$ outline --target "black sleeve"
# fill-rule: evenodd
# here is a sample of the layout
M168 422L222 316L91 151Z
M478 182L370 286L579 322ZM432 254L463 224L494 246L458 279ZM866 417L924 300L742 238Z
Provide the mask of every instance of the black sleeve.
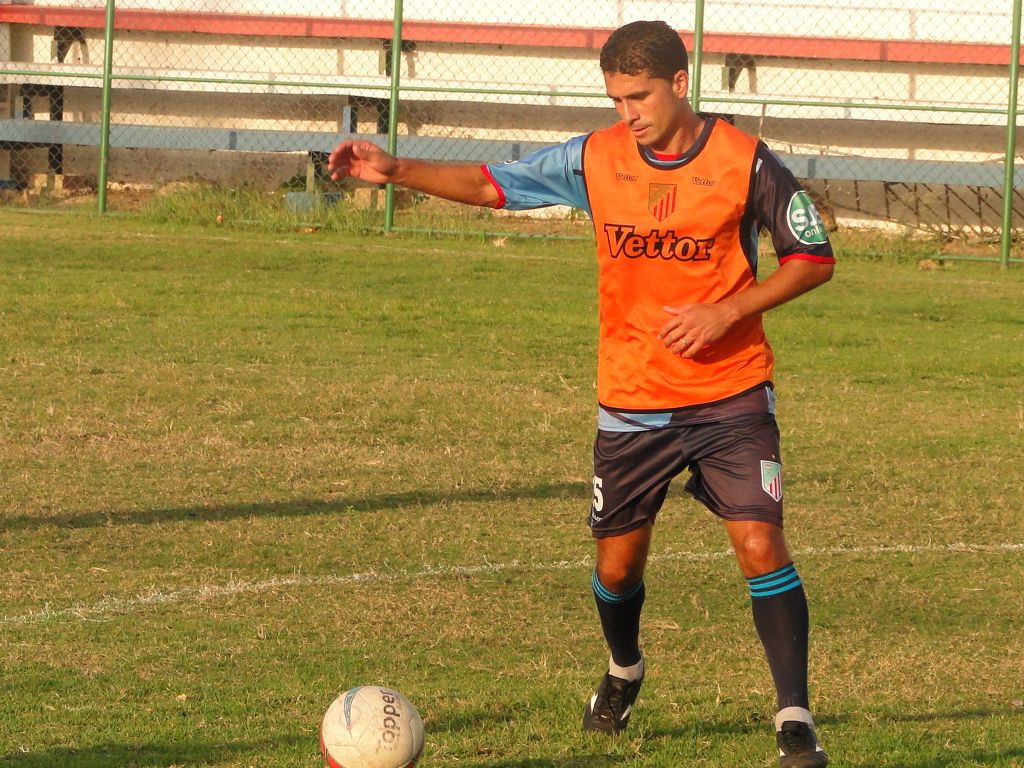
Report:
M809 194L804 191L791 172L763 142L759 142L754 161L752 188L748 209L753 212L757 231L764 227L770 232L774 249L780 260L793 256L818 261L833 262L834 257L825 226Z

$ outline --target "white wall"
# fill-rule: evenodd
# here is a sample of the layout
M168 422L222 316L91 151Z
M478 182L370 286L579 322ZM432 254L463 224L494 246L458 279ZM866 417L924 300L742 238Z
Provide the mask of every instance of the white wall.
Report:
M0 24L0 61L9 61L12 57L10 38L10 24ZM0 5L10 4L11 0L0 0Z
M745 73L731 94L722 85L724 56L708 54L702 72L702 108L738 116L741 126L788 153L879 158L1000 162L1004 144L1007 73L1005 67L872 62L764 57L757 60L757 93L751 94ZM340 131L342 110L357 103L357 97L388 95L380 41L131 32L120 35L115 46L114 123L203 128ZM401 133L409 135L552 142L613 122L593 50L463 44L423 43L402 58L402 86L489 87L538 91L538 96L406 90L400 110ZM832 0L833 13L822 11L822 0L788 0L783 16L781 0L763 0L748 5L722 0L709 1L709 18L726 17L716 29L764 23L775 34L818 36L832 32L854 37L853 20L885 21L891 28L860 26L865 37L886 38L923 31L927 19L947 19L941 33L997 37L1009 29L1009 12L978 25L970 13L953 13L951 0L899 0L895 10L882 0ZM5 56L4 25L0 25L0 70L10 61L18 70L35 63L57 78L29 77L29 81L67 85L65 121L95 122L99 107L98 83L71 76L98 73L103 62L102 30L85 30L87 57L75 49L64 65L53 63L53 28L13 25ZM594 12L562 22L582 26L615 26L613 17L660 16L692 14L692 3L649 2L593 2ZM465 0L461 20L529 22L540 16L559 20L567 12L549 1L521 0L513 18L496 4ZM225 12L241 7L254 11L263 0L122 0L120 7L175 8ZM987 115L870 109L871 101L926 107L984 106L995 109ZM122 76L135 74L253 79L247 84L131 81ZM328 13L323 0L273 0L277 13ZM452 0L404 0L407 12L423 15L431 8L456 12ZM343 0L342 11L352 14L355 6L380 12L391 5L379 0ZM374 109L366 104L356 109L361 132L376 131ZM856 100L870 106L858 110L810 104ZM761 97L795 102L787 106L755 103ZM549 93L553 89L596 95L598 99ZM94 6L103 0L65 0L64 5ZM45 119L47 105L40 96L39 117ZM750 104L729 103L730 97L747 98ZM794 18L810 19L808 25L792 24ZM288 81L307 81L305 86L287 86ZM25 82L24 75L1 82Z
M708 0L705 9L705 33L888 39L1009 44L1010 38L1011 0L980 0L969 5L959 0ZM682 30L692 30L695 16L694 0L593 0L554 3L549 0L518 0L498 3L491 0L404 0L405 19L467 22L610 28L638 19L662 19ZM376 19L391 20L394 4L388 0L119 0L117 8L172 11ZM61 0L37 4L61 7L102 7L102 0Z

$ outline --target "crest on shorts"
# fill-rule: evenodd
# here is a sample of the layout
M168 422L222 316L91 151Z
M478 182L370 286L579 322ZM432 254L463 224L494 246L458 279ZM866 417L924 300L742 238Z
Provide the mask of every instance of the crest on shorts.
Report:
M760 463L762 488L771 498L777 502L781 500L783 491L782 488L782 469L781 464L771 461L762 461Z
M677 191L677 185L671 184L651 183L649 186L649 210L659 222L667 217L674 212L676 205Z

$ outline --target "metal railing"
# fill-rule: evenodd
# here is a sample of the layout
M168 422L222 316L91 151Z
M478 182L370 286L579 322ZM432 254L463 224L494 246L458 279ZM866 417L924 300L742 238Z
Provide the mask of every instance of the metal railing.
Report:
M597 52L613 25L631 20L619 1L581 5L575 17L601 21L594 27L566 25L575 14L540 3L522 4L534 15L511 22L485 2L439 0L407 14L401 0L357 0L322 9L315 0L281 2L282 13L250 14L251 4L209 3L192 10L188 0L166 0L166 7L153 8L153 0L107 0L104 7L83 6L83 0L57 0L53 7L0 1L0 29L15 30L0 38L0 81L8 90L9 117L0 121L0 150L32 164L32 152L49 151L49 173L64 172L65 160L80 169L96 167L98 208L105 212L110 178L130 178L129 153L161 150L184 154L243 147L319 162L341 135L373 135L392 151L439 159L504 160L613 121L597 68ZM1016 164L1021 0L1008 10L1000 0L982 0L961 24L951 0L907 0L898 8L839 0L825 8L819 0L768 0L740 5L651 1L645 16L660 16L679 28L691 51L692 100L696 108L723 114L766 140L829 206L859 225L910 220L942 232L965 229L1000 240L1000 263L1009 265L1024 173ZM805 17L824 18L830 22L823 36L789 35ZM76 45L86 50L102 32L102 62L66 60ZM384 230L400 229L393 188L385 194ZM48 96L51 121L37 120L30 102ZM54 29L51 56L45 56L46 28ZM886 37L896 18L902 36Z

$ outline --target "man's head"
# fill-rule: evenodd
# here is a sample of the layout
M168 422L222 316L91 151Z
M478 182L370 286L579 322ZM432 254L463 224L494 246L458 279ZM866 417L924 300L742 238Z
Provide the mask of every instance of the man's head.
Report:
M688 57L686 49L678 33L663 21L636 21L621 27L613 32L602 48L600 55L600 65L602 72L610 74L647 75L651 77L672 80L678 71L688 71Z
M662 21L640 21L623 26L612 34L601 51L600 62L608 96L638 144L664 154L681 154L693 144L702 122L694 115L687 99L688 79L686 50L677 32Z

